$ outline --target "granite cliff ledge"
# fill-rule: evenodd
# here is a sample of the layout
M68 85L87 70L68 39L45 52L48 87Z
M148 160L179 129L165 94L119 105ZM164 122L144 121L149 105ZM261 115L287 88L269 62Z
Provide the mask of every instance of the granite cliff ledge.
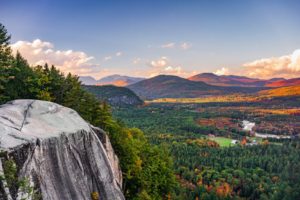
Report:
M92 195L101 199L121 200L125 199L121 191L122 179L122 174L119 166L118 159L114 152L109 140L104 131L89 124L85 121L73 110L50 102L35 100L16 100L0 106L0 148L1 152L0 169L0 199L33 199L34 192L24 192L17 186L12 186L7 184L5 172L5 162L12 160L16 164L17 172L17 180L27 179L29 183L29 187L38 192L39 199L48 200L59 200L63 199L82 200L90 200Z

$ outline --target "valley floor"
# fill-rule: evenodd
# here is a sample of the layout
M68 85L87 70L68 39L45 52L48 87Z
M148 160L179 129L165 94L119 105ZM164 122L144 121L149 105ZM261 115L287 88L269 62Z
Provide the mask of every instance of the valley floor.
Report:
M174 160L175 171L179 186L172 196L174 199L210 199L300 199L300 193L298 189L300 185L300 143L298 138L300 133L300 104L299 97L272 98L268 100L258 101L236 101L212 102L195 99L189 99L155 100L137 108L120 108L113 110L114 116L123 120L125 124L131 127L138 127L144 131L151 143L167 147L172 155ZM252 124L251 128L245 126L245 122Z

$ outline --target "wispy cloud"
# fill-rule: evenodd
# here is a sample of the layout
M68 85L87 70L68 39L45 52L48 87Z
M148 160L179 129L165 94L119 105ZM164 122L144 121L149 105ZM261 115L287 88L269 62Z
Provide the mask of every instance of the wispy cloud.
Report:
M175 47L175 43L171 42L172 43L169 43L161 45L161 48L174 48Z
M122 56L123 54L124 53L120 51L115 53L112 55L106 56L102 59L105 61L113 60L113 58Z
M165 49L176 49L187 50L191 48L192 46L192 44L188 42L184 42L180 43L171 42L169 43L163 44L159 47Z
M183 50L187 50L191 48L192 46L192 44L187 42L183 42L180 46Z
M132 62L134 65L139 64L141 62L141 58L134 58Z
M106 56L106 58L105 56L103 60L106 61L113 59L112 58L112 56Z

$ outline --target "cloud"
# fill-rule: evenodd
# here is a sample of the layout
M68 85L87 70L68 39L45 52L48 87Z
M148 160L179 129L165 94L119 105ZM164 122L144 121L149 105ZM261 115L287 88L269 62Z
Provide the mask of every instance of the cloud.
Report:
M167 57L162 57L157 60L152 60L150 63L151 66L154 67L163 67L167 65L168 61Z
M123 55L123 52L119 51L120 52L116 52L114 55L110 55L103 58L104 61L108 61L113 59L115 57L119 57Z
M118 57L123 55L123 52L117 52L115 55Z
M176 74L180 75L182 72L182 67L180 66L175 66L177 67L172 66L168 66L164 68L164 71L172 74Z
M175 48L178 49L187 50L191 48L192 46L192 44L187 42L184 42L180 44L177 44L173 42L169 43L167 43L160 46L160 48L167 49L171 49Z
M192 46L192 44L185 42L184 42L180 45L183 50L187 50L191 48Z
M105 58L104 56L104 61L107 61L112 59L112 56L106 56Z
M257 60L247 63L244 64L245 70L246 75L253 77L264 78L281 77L290 78L299 77L300 75L300 49L296 49L292 54L278 57L265 58Z
M156 60L153 60L149 62L150 70L146 72L146 76L152 77L155 76L162 74L173 75L185 77L190 76L191 73L187 71L184 70L180 65L176 65L172 64L168 58L164 56L163 56Z
M228 75L229 73L229 69L224 67L220 68L222 69L218 69L215 73L214 71L214 74L219 75Z
M172 43L169 43L161 45L161 48L174 48L175 47L175 43L171 42Z
M187 76L187 73L183 70L181 66L173 66L169 65L164 67L158 68L154 68L149 71L148 70L147 76L152 77L163 74L166 75L170 75L183 76Z
M37 39L31 42L27 41L19 41L11 45L13 52L19 51L28 61L32 65L43 65L46 63L55 65L58 68L63 72L67 73L70 72L73 74L82 75L89 75L98 72L97 66L100 64L90 63L95 58L87 55L85 52L80 51L66 50L56 50L53 44L49 42L44 41Z
M134 58L132 62L134 65L135 63L135 65L140 63L141 62L141 58Z

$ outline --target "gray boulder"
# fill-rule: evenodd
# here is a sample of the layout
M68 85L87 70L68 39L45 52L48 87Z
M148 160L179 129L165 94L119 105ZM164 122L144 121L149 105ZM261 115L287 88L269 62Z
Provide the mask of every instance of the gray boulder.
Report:
M16 100L0 106L0 149L1 153L0 168L0 199L24 199L63 200L88 200L92 199L92 194L102 200L121 200L125 199L121 191L122 179L122 175L119 165L118 159L114 152L109 140L104 131L89 124L85 121L73 110L50 102L35 100ZM28 180L28 187L32 190L25 190L18 186L9 186L5 177L4 163L11 159L16 163L17 173L17 182L21 180Z

